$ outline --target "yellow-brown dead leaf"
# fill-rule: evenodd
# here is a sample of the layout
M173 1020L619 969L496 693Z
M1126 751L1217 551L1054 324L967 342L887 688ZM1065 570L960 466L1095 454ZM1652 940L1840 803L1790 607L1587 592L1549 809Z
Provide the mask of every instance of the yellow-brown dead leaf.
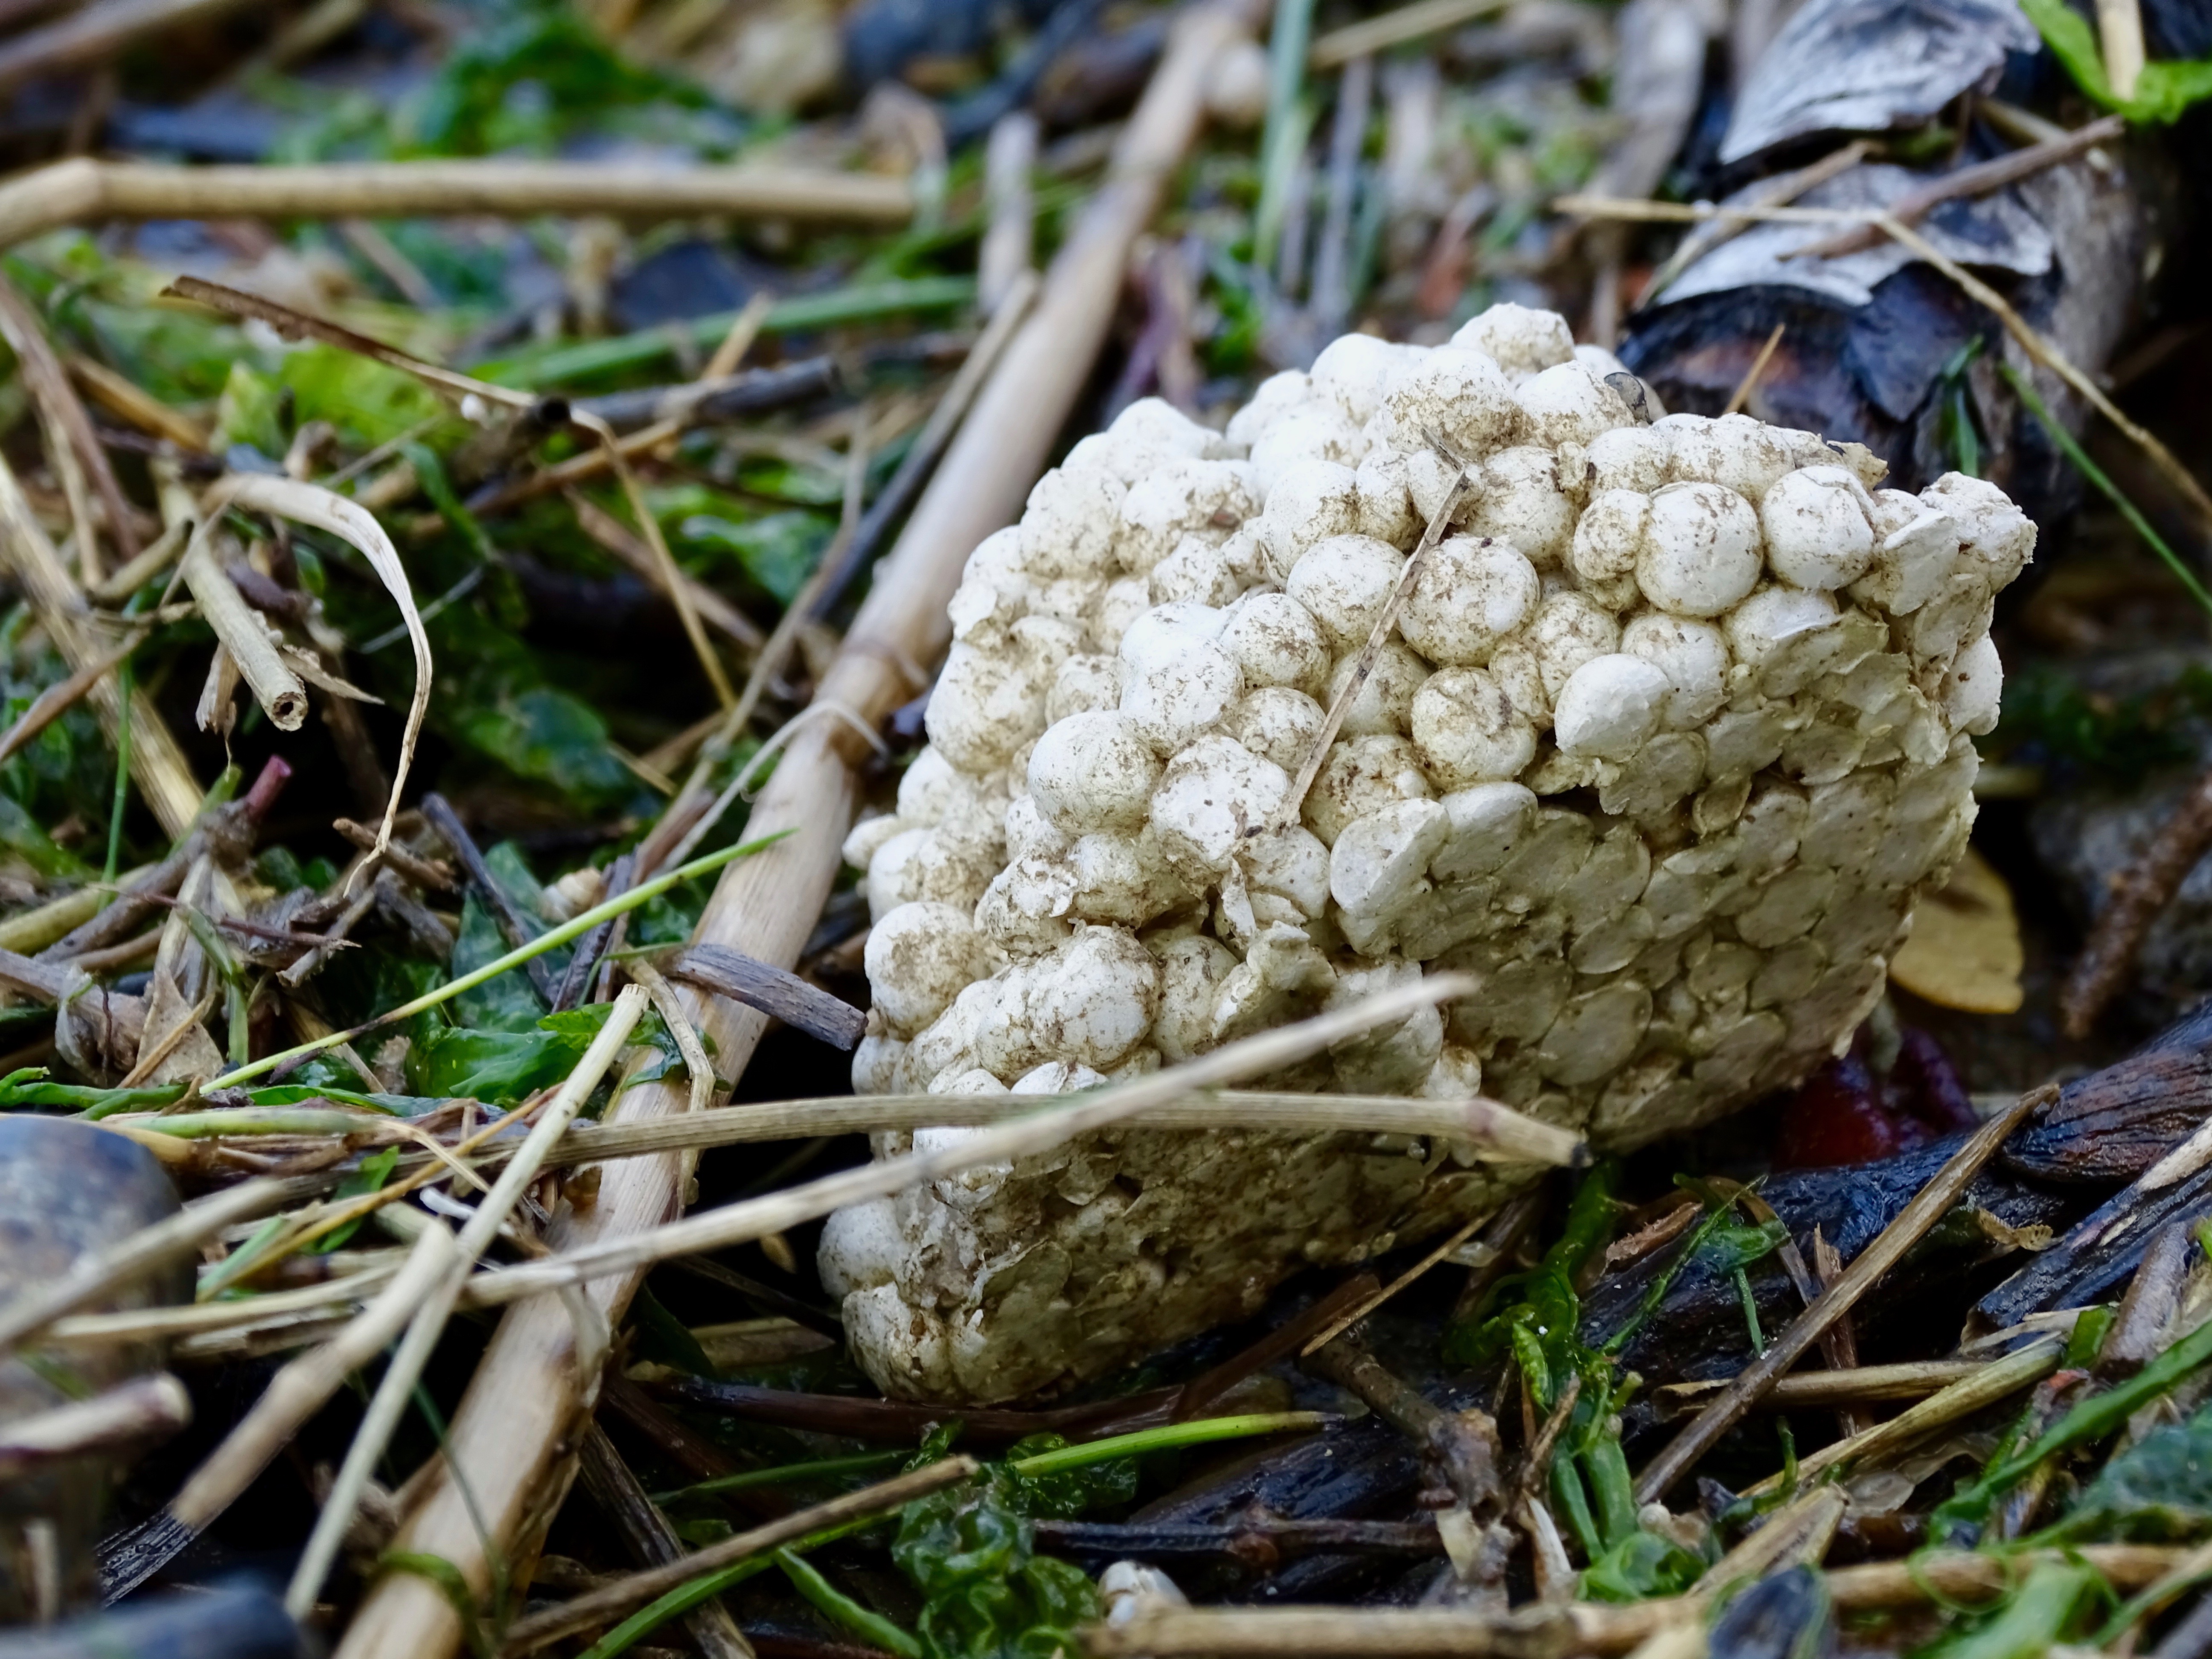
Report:
M1985 1013L2010 1013L2021 1007L2023 955L2014 906L2004 880L1970 848L1943 890L1923 900L1917 908L1911 936L1891 959L1890 975L1895 984L1926 1000L1959 1011Z

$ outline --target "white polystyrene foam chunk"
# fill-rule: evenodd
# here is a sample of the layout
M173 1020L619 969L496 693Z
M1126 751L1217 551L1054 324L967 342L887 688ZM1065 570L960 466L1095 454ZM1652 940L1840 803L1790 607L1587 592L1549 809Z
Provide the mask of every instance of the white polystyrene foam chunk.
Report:
M2033 552L2033 527L1993 485L1952 476L1907 495L1865 449L1736 416L1668 416L1547 314L1496 307L1443 348L1349 338L1264 386L1218 438L1157 401L1133 408L1041 483L1022 524L979 545L951 608L956 637L896 806L849 836L876 922L864 960L878 996L853 1066L856 1089L957 1093L1096 1088L1437 970L1473 975L1477 995L1346 1042L1255 1085L1280 1090L1492 1097L1623 1150L1700 1122L1807 1074L1856 1028L1921 895L1944 879L1972 823L1973 735L1995 720L2002 670L1988 631L1995 594ZM1297 1267L1351 1261L1497 1207L1527 1176L1465 1159L1347 1159L1345 1138L1232 1127L1170 1135L1125 1128L920 1188L824 1232L824 1282L840 1289L856 1356L888 1392L956 1405L1062 1389L1231 1318ZM1455 520L1410 569L1424 528L1457 489ZM959 1132L924 1131L914 1143L957 1147Z

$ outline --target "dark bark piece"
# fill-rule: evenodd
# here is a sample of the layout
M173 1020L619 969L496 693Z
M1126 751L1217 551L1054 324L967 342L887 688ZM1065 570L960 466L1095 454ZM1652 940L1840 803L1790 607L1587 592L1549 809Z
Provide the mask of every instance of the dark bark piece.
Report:
M2071 467L1996 369L2002 362L2021 369L2058 420L2078 432L2087 413L2083 401L2054 375L2032 363L1993 318L1933 267L1909 262L1886 276L1875 252L1836 261L1747 259L1746 245L1804 246L1824 239L1821 227L1758 226L1692 264L1658 303L1632 318L1620 355L1672 410L1718 415L1776 325L1785 332L1750 398L1748 413L1768 422L1864 444L1889 465L1888 486L1916 491L1956 464L1945 434L1956 399L1942 371L1978 338L1984 347L1963 373L1963 390L1982 440L1981 471L2039 521L2048 522L2077 499L2080 484ZM2152 240L2165 179L2155 156L2138 148L2106 174L2083 159L2063 162L1978 200L1944 202L1923 222L1923 234L1964 237L1946 249L1972 266L1993 258L2018 268L2046 235L2051 262L2039 275L2014 275L2008 297L2027 321L2085 373L2100 373L2140 310L2143 252ZM1820 189L1855 200L1875 170L1862 167ZM1741 272L1710 291L1695 291L1710 260ZM1863 269L1864 303L1836 284L1839 270ZM1887 168L1878 175L1908 186L1915 176ZM1987 241L1988 255L1967 253L1965 246Z
M2100 1183L2133 1181L2212 1115L2212 1055L2193 1046L2153 1047L2066 1085L2056 1106L2008 1141L2000 1158L2012 1170L2051 1182ZM2203 1022L2201 1015L2189 1023L2191 1028Z
M866 1013L789 973L725 946L704 943L687 948L666 966L667 975L751 1007L836 1048L849 1051L858 1044L866 1025Z
M2174 1222L2191 1222L2212 1211L2212 1144L2193 1149L2172 1167L2154 1166L2154 1183L2148 1176L2133 1184L2077 1224L2062 1239L1978 1303L1975 1316L1989 1328L2003 1328L2038 1311L2097 1301L2136 1271L2154 1238Z
M686 1552L674 1531L604 1431L595 1424L586 1431L580 1453L579 1474L590 1498L613 1525L635 1562L641 1566L659 1566L677 1559ZM753 1651L720 1599L715 1597L684 1615L684 1627L706 1659L753 1659Z

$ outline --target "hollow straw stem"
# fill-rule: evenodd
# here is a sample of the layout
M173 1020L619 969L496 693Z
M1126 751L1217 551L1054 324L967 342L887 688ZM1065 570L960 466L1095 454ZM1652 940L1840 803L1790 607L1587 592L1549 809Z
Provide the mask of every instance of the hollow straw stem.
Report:
M712 215L881 225L903 225L913 215L913 194L905 181L884 175L758 165L688 167L501 160L445 159L399 162L179 167L76 158L28 173L0 186L0 246L10 246L64 225L113 219L399 217L460 215L526 218L544 215L608 214L634 220Z
M309 707L305 684L280 655L259 613L248 605L228 575L216 563L209 543L222 524L218 514L203 520L186 548L182 562L183 577L221 647L227 650L260 706L278 731L295 732L303 723Z

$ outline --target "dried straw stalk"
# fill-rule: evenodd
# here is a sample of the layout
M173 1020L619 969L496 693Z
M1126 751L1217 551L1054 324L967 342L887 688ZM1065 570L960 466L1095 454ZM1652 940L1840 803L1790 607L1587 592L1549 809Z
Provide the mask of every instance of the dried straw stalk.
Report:
M202 617L216 635L219 652L226 653L274 726L282 732L295 731L303 724L309 707L305 684L281 655L260 613L249 606L228 574L217 563L210 544L221 528L221 515L209 514L191 537L182 559L182 577L198 605ZM226 722L227 691L213 711L213 722ZM203 726L212 724L204 710Z
M1118 141L1108 181L1091 200L1052 268L1036 308L1008 349L876 580L816 701L848 711L871 727L926 684L925 668L947 641L945 607L972 547L1015 516L1089 372L1111 322L1131 249L1156 212L1166 183L1199 133L1212 64L1248 27L1231 6L1215 3L1186 13L1142 102ZM525 1564L574 1473L564 1448L580 1400L568 1316L558 1304L540 1297L503 1320L452 1424L450 1466L461 1468L495 1546ZM857 806L851 764L863 745L840 724L809 723L783 754L750 820L756 835L799 830L723 876L696 935L780 966L793 965L839 869L838 843ZM436 1586L397 1575L372 1589L337 1649L338 1659L436 1659L454 1650L463 1636L459 1618ZM568 1250L619 1240L660 1225L678 1210L691 1158L673 1152L611 1167L594 1205L563 1231L558 1243ZM489 1577L483 1544L457 1485L441 1470L394 1547L443 1555L480 1591ZM755 1012L678 991L732 1074L749 1060L768 1022ZM688 1103L682 1090L658 1083L623 1092L617 1123L676 1115ZM640 1278L632 1270L596 1281L586 1294L613 1320L625 1309Z
M1628 1655L1665 1632L1700 1628L1712 1598L1707 1591L1621 1606L1585 1602L1539 1603L1495 1615L1459 1607L1307 1607L1279 1608L1181 1607L1154 1602L1122 1625L1091 1626L1082 1633L1084 1650L1093 1656L1210 1656L1212 1659L1274 1659L1285 1653L1316 1659L1559 1659L1565 1655ZM2035 1550L2007 1556L1963 1551L1928 1551L1905 1561L1866 1564L1828 1571L1824 1583L1838 1612L1920 1607L1941 1598L1982 1601L2012 1589L2030 1566L2043 1561L2080 1560L2121 1589L2134 1589L2154 1583L2191 1553L2173 1546L2103 1545L2073 1551Z
M106 647L83 624L84 597L36 517L11 467L0 459L0 561L15 574L44 629L74 669L84 669L100 659ZM197 819L204 795L183 753L151 701L143 691L134 691L130 702L131 772L147 803L172 841L183 840ZM88 694L112 743L117 738L124 712L118 682L111 673L94 684Z
M76 158L36 171L0 186L0 246L12 246L58 227L114 219L258 217L315 219L475 215L522 218L552 214L604 214L636 220L704 215L896 226L911 218L913 195L904 180L883 176L769 166L670 167L588 163L463 160L377 163L183 167Z

